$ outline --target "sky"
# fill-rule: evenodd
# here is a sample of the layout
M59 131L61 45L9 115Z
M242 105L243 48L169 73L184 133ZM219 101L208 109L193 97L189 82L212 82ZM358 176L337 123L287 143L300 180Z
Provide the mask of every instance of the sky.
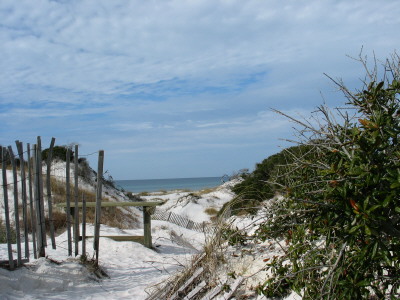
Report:
M364 0L278 0L191 0L130 0L52 0L21 1L1 0L0 8L0 145L15 145L15 140L33 144L40 135L44 148L50 145L51 136L56 138L56 145L80 144L80 155L93 154L101 149L105 151L105 171L115 179L147 179L219 176L245 168L253 169L256 163L289 145L281 139L293 138L293 124L270 109L276 109L297 117L308 117L324 100L331 107L344 105L345 99L324 73L343 80L351 90L361 87L360 79L364 74L362 66L352 58L360 54L384 60L400 47L400 6L397 0L374 1ZM97 154L87 156L92 167L97 168Z

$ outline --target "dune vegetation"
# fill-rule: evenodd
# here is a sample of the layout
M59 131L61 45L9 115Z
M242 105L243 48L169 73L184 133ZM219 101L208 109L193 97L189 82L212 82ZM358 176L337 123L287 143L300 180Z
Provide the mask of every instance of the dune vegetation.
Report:
M284 297L294 290L305 299L398 299L400 295L400 151L399 143L400 125L400 57L396 53L380 66L376 61L370 70L365 57L359 57L360 63L365 67L366 73L362 88L354 92L349 90L343 82L331 79L344 94L347 103L343 108L330 109L324 105L319 107L312 116L312 120L299 120L278 111L296 124L297 145L270 157L257 165L254 172L244 176L244 181L233 188L238 197L230 203L233 213L255 213L262 202L277 194L284 195L283 200L271 207L264 223L259 227L254 238L264 241L268 239L285 240L286 245L284 255L278 256L268 262L266 268L271 274L259 288L258 292L270 297Z

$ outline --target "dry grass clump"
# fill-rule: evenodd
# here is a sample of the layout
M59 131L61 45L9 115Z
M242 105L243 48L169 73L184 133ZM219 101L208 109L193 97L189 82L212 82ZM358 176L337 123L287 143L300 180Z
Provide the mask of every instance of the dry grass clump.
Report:
M51 188L53 203L61 203L66 202L66 183L56 179L55 177L51 177ZM78 200L80 203L83 196L86 200L86 202L95 202L96 198L96 196L95 191L90 191L78 187ZM71 183L70 186L70 191L71 201L74 201L74 187Z
M52 216L55 232L58 233L62 232L66 228L66 224L67 220L66 217L66 213L57 209L53 209ZM32 222L31 218L30 209L28 205L28 212L26 216L28 233L32 233ZM22 206L20 206L19 209L19 216L20 214L19 224L21 232L22 233L24 229L24 222L22 216ZM50 221L49 217L47 213L45 213L45 227L47 232L50 232ZM34 218L33 222L33 226L36 226L36 212Z
M165 195L169 193L168 191L164 190L158 190L160 191L152 192L144 191L137 194L139 197L144 196L161 195Z
M52 217L55 231L56 233L60 233L61 232L66 228L67 218L66 214L62 212L55 210L52 213ZM46 231L50 232L50 221L48 217L45 218ZM28 225L30 223L29 221Z
M5 222L3 220L0 215L0 243L7 243L6 228ZM16 242L16 236L15 231L13 227L11 227L11 242L14 243Z
M101 213L101 223L111 227L115 227L121 229L126 229L131 228L139 224L139 220L135 216L128 212L124 212L122 208L116 207L103 207ZM87 219L86 219L88 223L94 223L95 219L95 208L87 208Z
M109 276L104 269L100 266L98 264L94 258L90 259L85 255L81 255L79 259L80 265L81 263L84 267L85 266L89 273L93 274L97 279L109 278Z
M178 299L182 299L195 289L203 286L193 299L203 299L209 292L218 287L221 288L220 293L222 294L230 289L232 278L228 279L223 283L218 276L220 268L227 263L225 256L227 246L233 239L237 239L238 233L231 230L229 225L224 223L223 219L219 218L217 227L213 235L209 237L202 252L194 256L190 264L174 276L172 276L166 281L160 283L152 287L152 293L146 300L168 299L175 295Z
M196 192L196 194L200 196L202 195L211 193L216 191L217 187L213 187L215 188L209 188L201 190Z
M210 216L216 216L218 214L218 210L216 208L212 207L207 207L209 208L206 208L204 212Z
M101 219L101 223L113 227L124 229L130 228L137 225L140 221L129 210L117 207L108 207L106 208L102 208ZM53 203L62 203L66 202L66 183L51 177L51 184ZM84 189L78 187L78 203L82 202L82 197L88 202L96 202L96 195L95 190L91 191ZM66 214L61 211L53 210L53 218L59 225L64 224L59 228L66 228ZM87 208L86 222L90 223L94 223L95 217L95 208ZM74 202L74 186L70 184L71 201ZM104 197L103 201L111 201L110 196ZM65 216L65 221L63 224L61 218L60 214ZM115 197L111 197L116 201ZM60 222L56 220L60 218Z
M137 194L140 196L150 196L150 193L146 191L142 192Z
M65 230L67 220L66 213L55 209L52 213L54 228L56 233L60 233ZM32 226L31 215L29 212L26 217L27 219L27 228L29 233L32 233ZM47 214L45 217L45 223L46 231L50 233L50 220ZM21 217L19 222L20 224L21 233L24 227L23 219ZM36 226L36 221L35 219L33 225ZM22 216L21 212L19 216ZM36 215L35 218L36 219Z

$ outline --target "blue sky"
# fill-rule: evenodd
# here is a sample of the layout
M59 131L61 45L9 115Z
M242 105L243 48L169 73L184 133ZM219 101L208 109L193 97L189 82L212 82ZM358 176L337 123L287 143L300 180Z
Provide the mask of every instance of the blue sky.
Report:
M269 109L274 108L296 116L308 116L322 101L321 92L330 107L342 105L345 100L323 73L342 79L352 88L360 87L359 79L364 75L361 65L346 56L357 56L363 46L363 53L370 56L374 51L378 59L384 59L400 47L400 7L395 0L378 1L254 0L191 0L148 0L19 1L3 0L0 5L0 144L7 146L18 140L34 144L37 136L41 136L46 147L53 135L58 145L78 143L82 154L105 149L105 169L116 179L137 179L221 176L243 168L253 168L255 164L287 144L279 139L292 137L292 124ZM89 156L91 166L96 167L96 156Z

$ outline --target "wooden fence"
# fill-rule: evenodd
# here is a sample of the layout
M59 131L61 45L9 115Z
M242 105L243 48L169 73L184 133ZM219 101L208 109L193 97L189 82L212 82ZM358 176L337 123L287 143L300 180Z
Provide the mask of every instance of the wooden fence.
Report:
M41 137L37 137L37 142L32 146L28 143L25 150L22 142L16 141L17 156L15 155L12 146L0 147L1 152L2 178L5 229L8 253L8 260L0 260L0 266L6 267L12 270L28 261L33 253L34 258L45 257L48 240L52 248L56 249L55 229L53 216L54 196L52 192L51 167L53 160L53 151L56 138L52 138L47 154L46 165L46 174L42 172L43 166ZM78 145L75 145L74 156L71 152L72 148L68 147L66 152L65 183L65 203L61 205L66 209L67 252L69 256L79 254L79 241L82 240L82 247L81 254L86 255L86 208L94 203L95 209L94 239L93 246L97 265L98 261L101 213L101 207L107 204L102 205L102 192L104 151L100 150L98 154L98 162L96 192L96 202L88 204L83 196L79 204L78 172L79 168L78 161ZM140 202L142 203L113 203L112 206L143 206L144 230L144 245L152 248L150 219L167 221L188 229L211 234L215 229L211 224L195 222L172 212L166 212L155 208L159 203ZM12 182L7 182L7 168L10 164L12 171ZM8 194L11 187L13 191L13 199L9 199ZM74 163L73 181L71 177L71 163ZM46 219L48 223L48 233L46 229ZM80 209L82 220L80 228L80 213ZM14 253L18 254L14 260ZM70 160L73 155L73 162ZM82 233L79 232L82 227Z
M144 236L125 236L127 235L119 236L114 236L110 235L105 237L118 241L133 241L141 243L148 248L152 248L151 225L151 214L155 207L164 203L160 201L152 202L143 201L137 202L119 202L102 202L99 207L101 208L112 207L143 207L143 222ZM71 215L75 214L76 210L75 208L83 207L83 203L70 203L69 207ZM97 203L90 202L85 205L88 207L97 207ZM59 203L56 205L62 208L67 208L67 203Z
M152 213L152 218L153 220L157 220L166 221L188 229L206 233L212 233L214 230L214 226L211 224L205 222L199 223L193 221L180 215L174 213L161 210L157 208L153 214Z
M55 232L53 214L53 198L51 186L51 167L53 150L56 138L52 138L46 159L47 170L46 174L42 174L42 151L41 138L37 136L37 142L32 148L28 142L25 152L22 142L16 140L16 146L18 157L14 154L12 146L1 147L2 178L5 231L8 253L8 260L0 260L0 265L13 270L29 260L32 252L34 258L45 257L47 245L46 216L49 224L49 236L52 248L56 250ZM104 151L100 150L99 155L97 176L94 248L96 255L96 263L98 263L99 238L101 211L101 197L103 174ZM73 235L71 235L71 220L69 212L67 216L68 248L68 255L72 257L72 236L75 245L74 254L79 255L78 243L80 238L79 229L79 211L75 208ZM68 147L66 158L66 171L65 175L66 201L68 207L71 202L70 179L70 165L71 149ZM77 208L78 196L78 148L76 144L74 156L74 203ZM83 197L82 202L82 254L86 254L85 236L86 232L86 202ZM7 180L7 165L12 167L13 180L9 184ZM17 259L13 258L13 240L15 240ZM13 200L8 197L9 189L12 185L13 191ZM9 206L13 204L14 219L10 218L12 210ZM46 196L44 192L44 175L46 179ZM47 208L45 211L45 197L47 201ZM21 235L23 239L24 250L22 248ZM20 177L18 180L18 169L19 164ZM22 216L20 216L20 208L22 204ZM31 243L28 239L31 234Z

